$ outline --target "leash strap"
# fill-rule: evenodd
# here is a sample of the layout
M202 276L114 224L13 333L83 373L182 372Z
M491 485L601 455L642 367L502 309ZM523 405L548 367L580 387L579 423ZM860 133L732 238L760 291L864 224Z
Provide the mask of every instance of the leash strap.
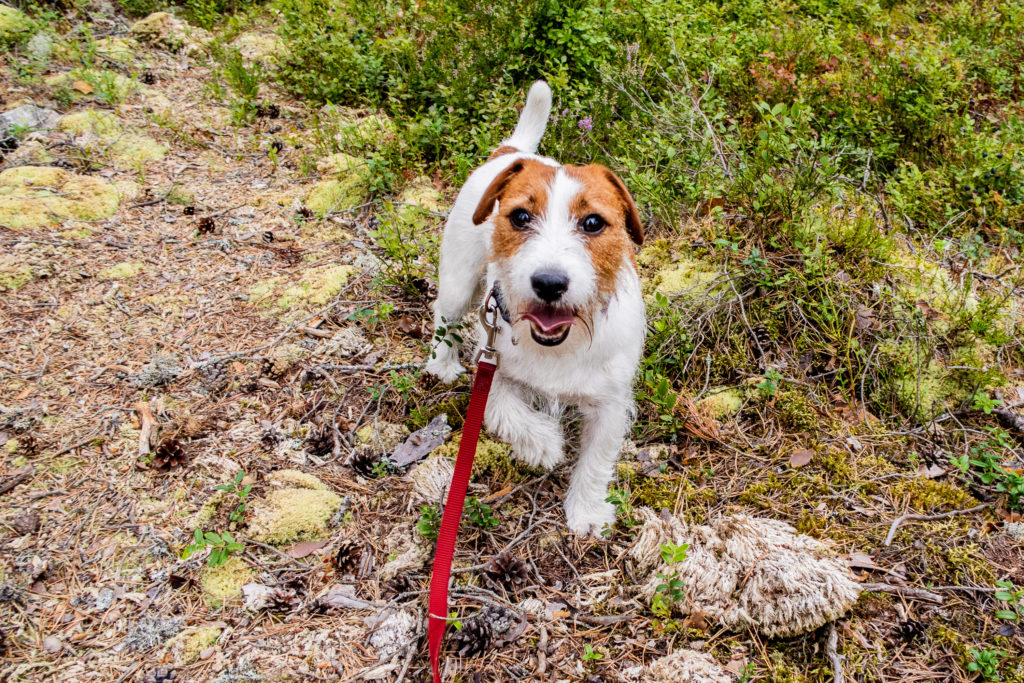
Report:
M448 612L448 583L459 526L488 396L496 367L495 363L481 359L478 365L452 479L437 540L429 597L428 628L428 648L434 683L441 683L439 668L439 658Z

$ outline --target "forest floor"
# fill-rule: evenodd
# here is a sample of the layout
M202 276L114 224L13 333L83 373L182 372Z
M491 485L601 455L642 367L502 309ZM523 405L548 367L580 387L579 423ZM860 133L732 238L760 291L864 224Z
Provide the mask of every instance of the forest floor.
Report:
M0 165L0 557L0 680L94 681L174 681L418 680L427 672L423 624L437 489L383 461L409 433L444 412L457 433L469 383L445 387L417 370L428 352L430 283L415 283L425 297L379 286L390 256L378 246L379 206L362 202L372 181L353 157L307 158L327 119L371 129L382 121L374 111L312 110L261 83L259 113L241 125L211 87L217 67L194 42L172 45L111 15L92 26L90 72L82 72L83 47L58 41L30 70L22 53L0 53L0 104L5 112L29 103L60 114L41 131L21 130ZM478 500L459 540L454 604L463 619L484 607L510 623L483 643L480 656L447 659L462 680L647 680L642 667L676 649L693 648L710 653L731 676L752 680L827 680L836 657L852 679L917 681L971 678L972 650L990 652L1005 679L1023 681L1021 629L993 615L1013 605L995 598L998 579L1024 584L1024 547L1019 519L985 505L926 453L908 459L907 435L884 427L856 402L787 406L751 399L752 385L737 408L700 413L676 443L628 443L619 480L621 527L607 540L574 539L566 530L560 504L569 469L532 473L513 463L502 445L486 440L472 495ZM694 524L742 513L777 519L827 543L857 581L891 586L866 592L837 623L788 640L657 613L630 586L637 581L625 561L634 511L674 512ZM410 221L435 235L456 189L437 179L417 178L389 210L418 206ZM253 28L235 41L251 59L275 48L272 32ZM827 437L807 442L805 421L827 425ZM892 522L906 513L945 518L905 521L887 543ZM401 608L401 618L372 622L386 606ZM503 566L485 565L501 550L513 555ZM205 547L186 553L200 528Z

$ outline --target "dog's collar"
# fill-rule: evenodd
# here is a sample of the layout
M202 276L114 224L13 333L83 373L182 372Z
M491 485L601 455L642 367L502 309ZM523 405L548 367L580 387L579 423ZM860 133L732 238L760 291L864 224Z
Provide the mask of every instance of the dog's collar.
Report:
M511 316L503 296L499 283L495 281L492 287L492 292L491 292L497 306L497 309L502 318L506 323L511 324Z

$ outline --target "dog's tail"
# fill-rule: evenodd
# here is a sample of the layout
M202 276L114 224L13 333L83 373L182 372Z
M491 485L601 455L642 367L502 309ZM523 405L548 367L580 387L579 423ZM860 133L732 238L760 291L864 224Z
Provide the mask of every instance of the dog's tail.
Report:
M528 93L527 100L518 122L511 136L502 142L502 146L509 146L526 153L535 153L546 128L552 104L552 96L550 88L545 81L539 80L533 83Z

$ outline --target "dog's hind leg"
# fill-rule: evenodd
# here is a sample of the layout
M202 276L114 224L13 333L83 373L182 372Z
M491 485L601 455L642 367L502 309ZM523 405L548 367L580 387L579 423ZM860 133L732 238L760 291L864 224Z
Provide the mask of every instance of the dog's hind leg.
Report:
M529 404L518 386L501 378L500 372L494 379L485 413L485 420L488 430L495 436L511 445L514 456L531 467L554 468L564 459L563 438L562 428L557 417L536 410Z
M612 525L615 520L615 506L606 501L608 485L612 478L623 440L629 425L632 405L627 395L620 398L593 403L587 402L580 406L583 416L581 451L573 473L564 503L568 526L578 534L599 536L606 525Z

